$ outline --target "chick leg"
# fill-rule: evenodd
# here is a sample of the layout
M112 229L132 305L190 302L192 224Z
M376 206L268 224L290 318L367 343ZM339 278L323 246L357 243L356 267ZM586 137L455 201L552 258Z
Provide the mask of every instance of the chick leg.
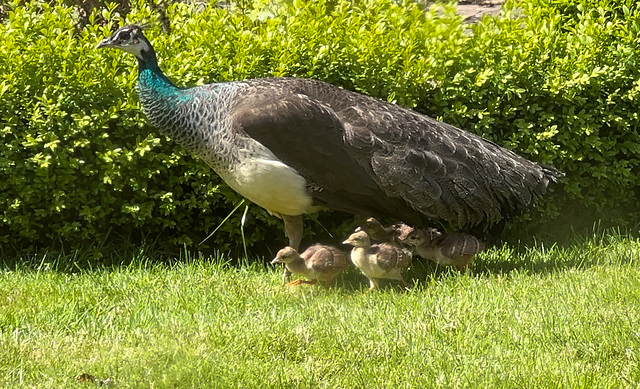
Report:
M325 278L324 283L325 290L326 289L330 289L331 286L333 281L333 278Z
M467 263L462 265L454 265L454 269L455 268L461 273L465 273L468 267Z
M290 278L292 274L286 267L283 270L282 282L283 284L287 284L287 282Z
M400 275L398 280L402 286L405 290L411 290L410 286L408 285L402 276L403 275Z
M463 256L453 265L459 272L464 273L468 270L469 268L473 274L473 272L471 269L470 265L474 257L474 255L466 255L468 256Z
M313 284L317 283L317 281L316 279L312 280L308 280L298 279L288 283L287 286L297 286L303 284L309 284L313 285Z

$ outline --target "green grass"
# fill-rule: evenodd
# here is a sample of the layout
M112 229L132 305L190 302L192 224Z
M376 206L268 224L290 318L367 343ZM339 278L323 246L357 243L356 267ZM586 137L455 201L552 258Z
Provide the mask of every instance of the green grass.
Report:
M0 388L56 388L93 387L97 384L76 382L76 377L83 373L111 381L109 387L170 388L238 387L247 388L543 388L623 388L640 386L640 241L622 237L604 238L567 248L527 249L519 253L507 247L489 250L477 259L474 274L462 274L417 263L406 273L416 286L406 293L391 284L377 292L367 292L364 278L353 269L337 280L336 288L327 291L317 285L287 288L280 284L280 269L258 264L231 266L221 258L183 259L169 264L151 260L144 252L122 259L128 264L83 271L67 264L80 259L66 257L50 262L45 256L4 266L0 274Z

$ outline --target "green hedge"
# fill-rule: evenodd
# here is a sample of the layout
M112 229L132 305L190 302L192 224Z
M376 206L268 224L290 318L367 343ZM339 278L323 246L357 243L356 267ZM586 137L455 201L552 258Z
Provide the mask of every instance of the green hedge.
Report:
M634 1L509 1L501 18L485 18L476 25L465 25L449 6L423 9L411 2L334 0L307 2L302 1L254 2L250 8L173 4L167 8L173 34L166 35L158 28L147 31L167 75L181 85L269 76L295 76L315 78L405 105L491 139L531 159L556 166L568 175L538 210L523 216L512 230L561 222L590 223L599 219L632 227L640 218L639 72L638 67L640 6ZM198 242L220 224L240 198L230 190L208 168L150 127L141 112L135 91L136 60L116 50L95 50L95 45L118 23L153 21L156 14L141 2L125 17L107 8L91 15L88 24L78 31L76 9L42 2L17 0L6 8L0 28L0 144L0 246L20 249L31 246L99 244L116 239L160 239L173 244ZM251 249L273 249L285 242L278 221L251 205L244 230ZM242 212L238 212L206 243L223 251L241 248L240 223ZM336 228L343 216L320 215L321 223ZM323 228L308 222L307 233Z

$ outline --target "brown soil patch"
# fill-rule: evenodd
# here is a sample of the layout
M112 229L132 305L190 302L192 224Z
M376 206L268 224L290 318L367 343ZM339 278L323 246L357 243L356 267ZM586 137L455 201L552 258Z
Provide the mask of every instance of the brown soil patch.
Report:
M499 14L501 7L505 0L460 0L456 6L458 13L464 17L466 22L474 23L481 19L483 15L487 14L491 15L495 15Z

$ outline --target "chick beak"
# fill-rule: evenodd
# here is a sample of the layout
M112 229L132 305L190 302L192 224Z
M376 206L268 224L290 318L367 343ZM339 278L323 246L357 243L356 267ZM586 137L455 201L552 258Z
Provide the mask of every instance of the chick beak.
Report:
M271 264L278 264L280 263L280 259L276 257L277 258L274 258L271 262Z

